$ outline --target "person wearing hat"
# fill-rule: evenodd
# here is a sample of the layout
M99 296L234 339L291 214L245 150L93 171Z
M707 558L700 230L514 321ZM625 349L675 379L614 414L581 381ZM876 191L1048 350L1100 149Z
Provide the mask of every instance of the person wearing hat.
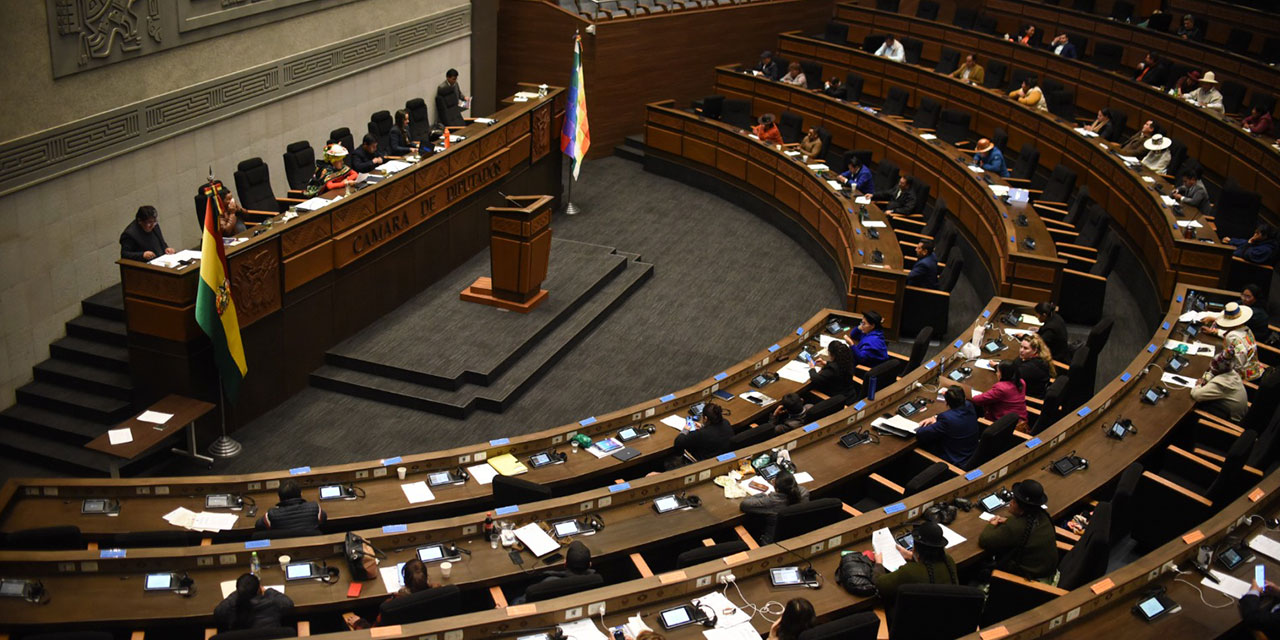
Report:
M788 71L784 76L780 78L780 81L787 84L802 87L807 87L807 79L799 62L791 62L788 67Z
M1257 105L1253 105L1251 109L1250 115L1243 119L1242 124L1249 132L1258 135L1265 135L1271 132L1273 122L1271 113Z
M956 465L964 465L977 449L981 428L974 405L970 402L963 387L953 385L946 388L943 397L948 409L936 415L924 419L915 433L916 439L924 449L950 463Z
M761 53L759 60L752 71L771 80L777 80L781 75L777 64L773 57L773 51L767 50Z
M956 562L946 551L947 542L940 525L933 522L925 522L914 527L912 531L913 548L909 550L897 544L897 550L907 562L894 571L888 573L884 566L882 554L876 553L873 581L880 595L885 601L886 609L891 610L899 588L911 584L959 584Z
M592 554L588 547L580 540L574 540L565 551L565 570L549 571L544 573L544 578L534 584L543 584L580 576L594 575L596 571L591 567ZM527 597L523 594L514 600L511 604L524 604Z
M1257 357L1257 347L1254 335L1247 325L1252 316L1252 309L1237 302L1228 302L1216 319L1213 326L1205 327L1203 331L1212 335L1223 333L1223 348L1214 356L1214 360L1230 361L1232 369L1238 372L1245 381L1254 381L1261 377L1264 370Z
M959 79L973 85L981 85L985 77L985 69L981 65L977 63L974 54L968 53L959 67L949 75L952 77Z
M1143 144L1143 148L1148 151L1142 159L1141 164L1153 172L1162 174L1167 170L1171 160L1171 154L1169 150L1173 142L1166 136L1159 134L1153 134Z
M348 152L340 143L334 142L327 145L324 150L324 156L327 166L318 168L304 191L304 195L311 197L318 195L321 191L339 189L356 182L356 172L344 164Z
M973 165L978 166L987 171L1002 177L1008 177L1010 173L1002 153L988 138L982 138L977 141L973 158Z
M1203 38L1199 28L1195 24L1195 20L1193 14L1184 14L1181 25L1176 33L1178 37L1189 40L1198 42Z
M980 548L992 554L996 568L1029 579L1052 582L1057 571L1058 555L1054 526L1044 506L1048 502L1043 487L1037 480L1027 479L1012 485L1013 501L1007 506L1009 516L994 516L979 536L978 543Z
M1215 358L1210 362L1209 371L1197 381L1196 386L1190 391L1191 399L1211 414L1239 423L1248 411L1248 399L1243 380L1238 372L1233 369L1229 360Z
M872 194L874 190L873 178L871 170L863 164L861 158L851 151L845 154L845 161L847 170L836 177L837 182L849 184L861 194Z
M1183 206L1196 207L1202 212L1207 213L1209 203L1207 190L1199 179L1199 169L1183 170L1181 175L1182 183L1171 196Z
M1155 135L1156 130L1156 126L1153 120L1146 120L1138 131L1126 140L1120 147L1120 154L1133 157L1139 157L1146 154L1145 143Z
M887 34L884 41L874 54L876 57L884 57L900 63L905 61L905 54L903 45L891 34Z
M1197 89L1199 85L1201 74L1199 70L1191 69L1185 75L1177 80L1172 87L1172 91L1175 96L1181 96L1191 93Z
M1275 228L1265 223L1259 223L1254 232L1248 239L1223 237L1223 242L1235 246L1234 255L1256 264L1271 265L1275 261L1280 245Z
M1222 95L1218 89L1218 84L1214 72L1209 71L1201 78L1197 89L1187 95L1187 99L1200 107L1214 112L1222 116L1225 112Z
M1009 97L1016 99L1021 104L1041 112L1048 112L1047 101L1034 76L1029 76L1022 80L1020 88L1014 90L1009 93Z
M882 328L883 317L877 311L867 311L859 325L843 337L845 341L852 349L856 364L872 367L889 359L887 344Z
M758 125L752 127L752 133L763 142L773 145L783 145L784 141L778 128L775 122L775 118L773 114L766 113L759 117Z

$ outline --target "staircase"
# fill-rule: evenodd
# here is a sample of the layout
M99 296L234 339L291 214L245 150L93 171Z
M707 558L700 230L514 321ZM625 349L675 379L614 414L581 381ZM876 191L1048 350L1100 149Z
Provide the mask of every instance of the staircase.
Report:
M84 448L87 443L132 414L134 389L129 367L123 299L120 285L116 285L81 301L82 314L66 323L66 336L49 345L50 358L32 367L34 380L16 390L17 403L0 413L0 448L22 459L50 465L61 471L79 474L106 474L110 457Z
M635 134L625 137L623 144L614 147L614 156L643 164L645 155L645 143L643 134Z

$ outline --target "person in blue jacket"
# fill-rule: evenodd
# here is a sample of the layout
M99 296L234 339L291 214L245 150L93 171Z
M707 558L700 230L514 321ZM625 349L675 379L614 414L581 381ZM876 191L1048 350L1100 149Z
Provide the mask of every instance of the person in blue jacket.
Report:
M1273 264L1277 257L1277 250L1280 246L1275 228L1263 223L1258 225L1251 237L1247 239L1223 237L1223 241L1235 247L1234 255L1253 263L1266 265Z
M847 170L837 176L837 181L843 183L850 183L860 194L874 194L873 176L869 168L863 164L860 157L850 152L846 154L845 159Z
M887 343L882 330L883 317L877 311L867 311L858 327L857 327L843 338L851 347L856 364L872 367L889 359Z
M964 465L977 449L981 429L974 405L969 401L963 388L956 386L949 386L943 394L948 410L921 421L921 426L915 433L917 441L928 451L957 466Z
M938 271L938 261L934 251L934 243L932 239L927 238L920 241L915 248L917 258L908 275L906 281L907 285L933 289L937 289L939 284Z
M989 139L983 138L977 141L973 158L973 164L1002 177L1008 177L1010 174L1001 150L994 145Z

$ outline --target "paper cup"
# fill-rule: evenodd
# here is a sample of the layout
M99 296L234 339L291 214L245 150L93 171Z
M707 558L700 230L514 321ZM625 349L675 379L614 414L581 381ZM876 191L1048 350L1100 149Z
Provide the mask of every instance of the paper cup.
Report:
M290 563L291 559L290 555L278 555L278 561L281 567L282 567Z
M407 468L402 466L401 467L397 467L396 471L397 473L398 479L403 480L406 478L407 472Z
M447 561L440 564L441 574L443 578L449 578L451 574L452 563Z

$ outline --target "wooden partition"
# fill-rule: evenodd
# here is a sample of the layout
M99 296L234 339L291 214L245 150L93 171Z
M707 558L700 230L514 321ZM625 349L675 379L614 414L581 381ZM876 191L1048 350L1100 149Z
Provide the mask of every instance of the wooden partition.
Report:
M1280 17L1274 11L1275 7L1269 12L1237 3L1220 0L1167 0L1167 10L1175 16L1173 21L1174 29L1180 22L1181 16L1189 13L1207 21L1206 39L1210 46L1226 44L1232 28L1248 31L1252 36L1249 43L1248 52L1251 57L1256 57L1262 52L1266 39L1280 37Z

